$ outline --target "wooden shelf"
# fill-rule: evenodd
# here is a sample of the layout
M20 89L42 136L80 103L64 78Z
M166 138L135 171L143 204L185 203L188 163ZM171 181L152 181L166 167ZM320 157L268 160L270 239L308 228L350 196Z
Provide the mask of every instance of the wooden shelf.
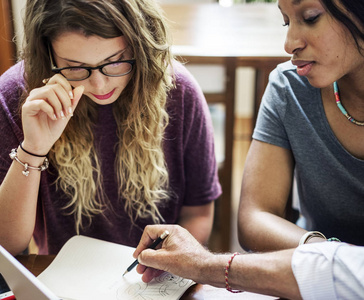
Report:
M0 47L1 51L0 52L0 75L3 73L15 63L16 59L16 50L15 43L12 41L14 36L14 29L12 17L12 9L10 0L2 0L0 4Z

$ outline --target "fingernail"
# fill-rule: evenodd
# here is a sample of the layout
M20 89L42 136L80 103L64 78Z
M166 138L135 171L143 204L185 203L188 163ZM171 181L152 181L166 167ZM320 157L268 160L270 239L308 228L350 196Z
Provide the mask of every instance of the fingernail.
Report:
M68 114L71 116L73 116L73 111L72 107L69 107L68 110Z
M65 115L64 115L63 111L60 111L60 115L62 119L65 119Z
M53 118L55 120L57 120L57 117L54 113Z
M73 99L73 93L74 92L70 91L69 92L70 99Z

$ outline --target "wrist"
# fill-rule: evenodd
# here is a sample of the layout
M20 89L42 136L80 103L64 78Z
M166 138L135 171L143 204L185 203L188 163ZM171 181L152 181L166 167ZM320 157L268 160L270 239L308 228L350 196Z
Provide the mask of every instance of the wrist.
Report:
M24 141L20 142L19 147L21 150L31 156L43 158L47 157L50 150L49 148L45 148L44 146L38 147L40 146L36 146L31 143L30 143L24 139Z
M229 275L232 263L235 256L240 255L240 253L236 252L232 254L227 263L225 267L225 288L230 292L235 293L239 293L243 291L238 290L234 290L231 285L230 286L232 280L231 279L229 283ZM230 277L232 277L231 275Z
M327 239L325 236L325 235L318 231L308 231L302 236L299 242L299 245L310 243L326 241Z
M18 163L18 165L19 165L23 167L22 174L27 177L29 176L31 170L34 171L38 171L40 172L44 171L48 168L49 164L47 157L39 157L31 155L30 155L26 152L23 153L25 158L27 153L29 159L33 159L33 163L36 160L43 159L43 163L38 165L40 166L34 166L29 163L29 161L26 161L22 160L21 155L19 159L18 152L19 150L22 151L22 149L19 145L18 150L17 148L13 148L9 154L10 158L14 161Z
M305 243L306 244L317 243L327 241L327 240L321 237L314 237L312 238Z
M225 288L226 284L225 283L225 267L231 256L229 253L228 255L222 254L216 254L210 253L211 255L203 259L199 265L198 270L199 270L198 277L195 281L202 284L208 284L216 287Z
M31 155L26 152L19 146L18 145L17 152L18 156L20 160L25 161L30 164L33 165L38 165L42 163L44 161L45 157L38 157Z

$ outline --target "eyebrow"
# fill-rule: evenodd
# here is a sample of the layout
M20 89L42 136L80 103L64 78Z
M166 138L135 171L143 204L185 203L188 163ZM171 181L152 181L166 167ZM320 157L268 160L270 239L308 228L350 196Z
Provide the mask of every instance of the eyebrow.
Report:
M111 55L103 60L102 62L106 61L118 55L119 54L124 53L126 51L128 47L125 48ZM68 62L78 63L82 65L85 65L86 63L78 61L65 58L61 57L56 54L58 57Z
M292 5L296 6L301 4L304 0L292 0ZM281 11L281 8L278 4L278 7Z

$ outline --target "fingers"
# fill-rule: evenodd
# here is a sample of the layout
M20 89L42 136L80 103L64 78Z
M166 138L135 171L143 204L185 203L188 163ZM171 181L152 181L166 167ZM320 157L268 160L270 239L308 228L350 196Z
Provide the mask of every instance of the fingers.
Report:
M135 259L136 258L137 258L141 252L142 251L150 246L153 241L160 237L162 233L166 230L171 227L167 225L150 225L146 226L140 241L133 255Z
M79 102L79 100L80 100L85 88L83 87L85 86L80 86L76 87L73 91L73 99L72 110L74 111L77 106Z
M23 111L27 111L27 115L32 116L36 116L41 111L47 114L48 117L53 120L57 120L57 116L55 115L53 107L48 103L42 100L34 100L30 102L26 102L23 106Z
M168 271L162 267L158 268L158 258L157 260L153 259L153 253L155 253L155 251L150 249L148 249L144 251L141 255L146 258L146 261L149 261L153 263L153 267L148 267L140 262L137 267L136 270L139 274L143 274L142 278L143 282L147 282L146 283L150 282L153 278L157 277L165 271ZM150 254L151 256L148 255Z
M64 77L59 74L57 74L52 77L46 80L46 85L41 89L44 91L48 91L47 95L48 97L47 99L50 103L55 109L55 115L59 118L63 119L67 116L73 116L72 100L74 96L72 91L72 87L68 81Z
M164 271L151 268L147 268L145 272L143 273L142 277L142 281L146 283L148 283L155 278L161 275Z
M151 267L157 269L162 269L164 270L163 266L160 265L160 261L163 261L163 254L164 250L163 249L156 250L158 251L151 249L147 249L140 253L138 257L139 265L138 264L139 269L138 270L142 272L144 272L143 267L142 269L143 266L147 267Z
M61 119L65 119L72 116L73 112L77 105L81 97L84 90L84 86L80 86L72 90L72 87L69 83L63 76L57 74L49 79L46 85L42 87L32 90L29 95L26 102L32 102L33 104L37 103L35 101L43 100L47 104L38 105L38 108L43 111L54 120ZM53 109L52 113L51 114L50 109Z
M72 86L69 83L62 75L58 74L57 74L52 77L48 79L44 79L43 82L46 85L58 84L63 87L63 88L67 93L69 95L70 99L74 99L73 98Z

